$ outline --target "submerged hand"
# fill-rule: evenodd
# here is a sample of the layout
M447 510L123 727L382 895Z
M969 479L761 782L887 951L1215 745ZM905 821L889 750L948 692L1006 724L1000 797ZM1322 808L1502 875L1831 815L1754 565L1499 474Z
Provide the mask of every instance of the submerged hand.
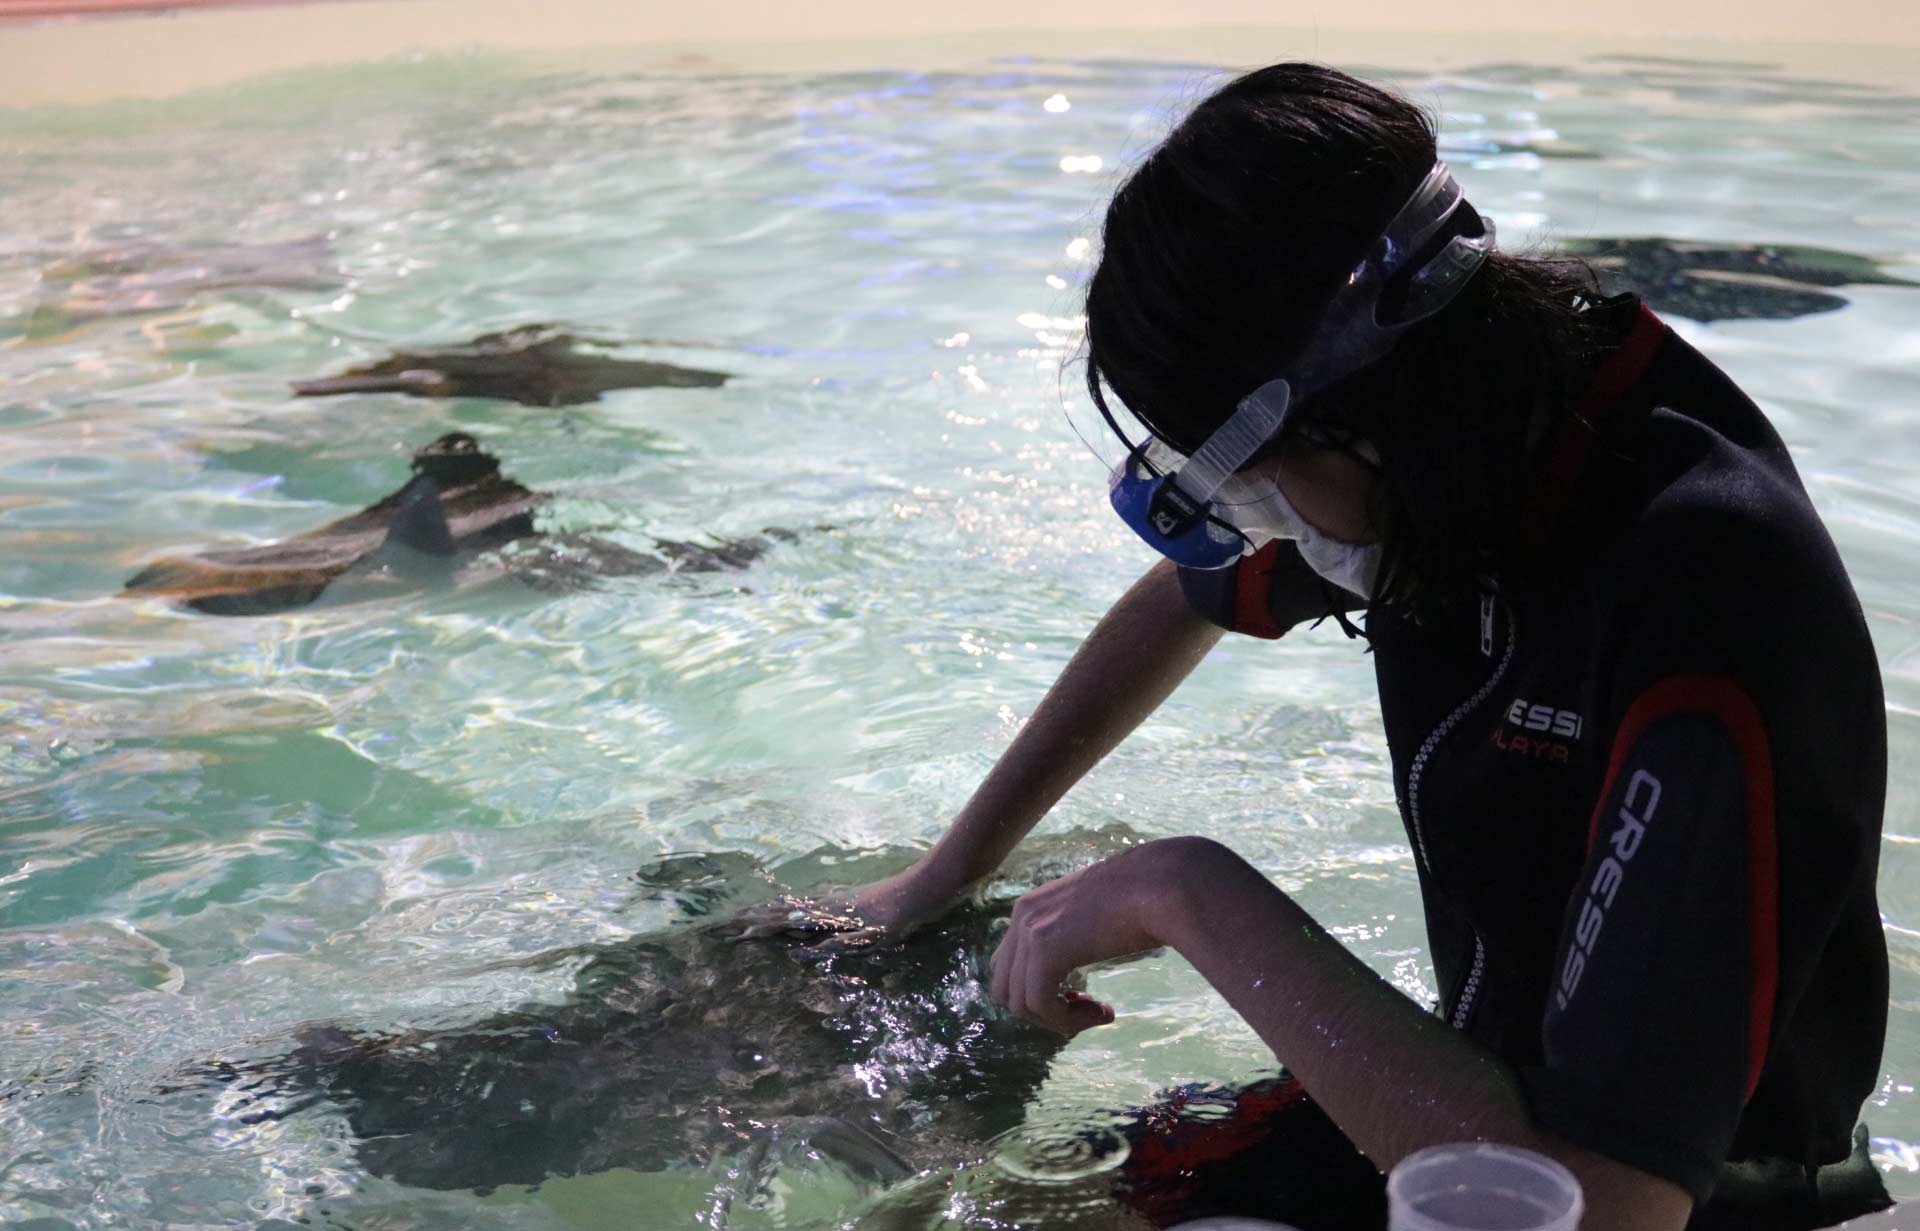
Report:
M808 942L792 951L799 957L824 958L902 939L912 930L939 917L964 896L965 886L951 887L918 864L902 872L869 885L806 898L785 895L739 912L731 922L736 940L779 938Z
M1167 892L1182 871L1182 839L1148 843L1032 890L1017 901L1010 926L992 960L992 994L1017 1016L1067 1035L1114 1020L1113 1007L1063 987L1067 979L1081 967L1159 947L1159 917L1173 896Z
M776 898L738 911L725 925L730 940L741 941L775 938L798 940L822 940L850 935L867 930L864 921L853 915L845 905L826 900L783 894Z
M942 916L964 897L968 887L963 884L954 884L936 875L923 860L902 872L857 889L848 908L870 927L899 937Z

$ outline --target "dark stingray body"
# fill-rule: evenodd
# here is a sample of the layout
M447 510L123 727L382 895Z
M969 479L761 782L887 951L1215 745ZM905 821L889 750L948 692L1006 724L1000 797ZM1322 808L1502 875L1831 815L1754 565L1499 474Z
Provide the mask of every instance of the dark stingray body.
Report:
M610 541L583 534L559 535L536 535L518 547L506 560L507 572L515 581L546 593L567 593L589 588L597 578L661 573L688 574L737 571L748 567L775 544L795 541L799 536L790 530L769 527L758 534L735 540L715 540L706 543L655 538L652 554L638 552Z
M413 454L413 478L397 491L359 512L282 542L244 549L211 551L193 557L161 559L128 580L126 595L167 595L208 614L267 614L312 603L337 579L358 567L370 576L377 570L376 554L385 548L408 551L423 560L451 561L458 554L485 551L534 534L533 510L545 497L500 474L497 460L480 449L473 437L454 432L435 441Z
M374 1036L336 1027L307 1028L293 1053L235 1075L264 1117L323 1098L345 1109L363 1165L373 1172L415 1186L439 1189L483 1188L623 1167L644 1170L703 1164L786 1131L872 1176L896 1179L919 1167L960 1161L990 1136L1016 1125L1062 1040L1011 1018L990 1001L980 981L1005 905L967 908L904 942L802 961L794 951L819 933L737 940L737 924L705 924L552 955L551 960L583 960L571 995L559 1004L529 1004L459 1027Z
M468 344L439 350L399 351L387 360L351 369L339 376L298 382L292 386L297 396L321 396L368 392L395 392L424 397L468 397L505 399L535 406L558 406L596 401L606 390L655 387L704 388L722 386L728 374L648 361L620 359L585 348L594 345L547 325L530 325L478 337Z
M337 583L348 582L370 589L457 580L478 558L513 544L515 551L495 559L483 575L507 574L547 593L577 590L602 577L739 569L758 557L783 532L767 531L767 536L702 544L661 540L652 555L587 535L546 535L534 529L534 510L548 498L501 474L498 461L466 434L453 432L414 453L412 478L400 489L358 513L278 543L158 560L127 580L125 596L166 595L208 615L269 615L312 604Z
M1653 238L1571 240L1561 245L1566 254L1587 260L1609 289L1637 292L1657 311L1705 322L1730 319L1784 319L1837 310L1849 300L1826 289L1851 285L1920 285L1887 274L1869 258L1835 250L1791 245L1718 245Z

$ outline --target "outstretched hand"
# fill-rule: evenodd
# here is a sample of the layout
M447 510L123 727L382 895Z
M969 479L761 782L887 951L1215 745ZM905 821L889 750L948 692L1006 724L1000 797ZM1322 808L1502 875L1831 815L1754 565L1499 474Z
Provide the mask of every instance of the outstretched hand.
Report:
M730 923L735 941L777 938L807 942L792 950L797 957L825 958L903 939L914 929L939 917L964 896L964 889L949 887L918 865L873 884L809 897L785 895L738 912Z
M1178 840L1148 843L1034 889L1017 901L1008 931L992 958L992 995L1017 1016L1066 1035L1114 1021L1113 1007L1065 988L1066 980L1083 967L1158 947L1163 943L1154 927L1179 873Z

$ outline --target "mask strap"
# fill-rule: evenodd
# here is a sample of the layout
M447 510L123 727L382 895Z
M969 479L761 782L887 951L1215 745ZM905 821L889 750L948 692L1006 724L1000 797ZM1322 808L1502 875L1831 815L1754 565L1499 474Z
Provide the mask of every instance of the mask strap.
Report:
M1291 401L1291 390L1288 381L1282 378L1264 384L1241 400L1235 412L1178 470L1176 481L1187 495L1199 503L1210 501L1227 479L1279 433Z

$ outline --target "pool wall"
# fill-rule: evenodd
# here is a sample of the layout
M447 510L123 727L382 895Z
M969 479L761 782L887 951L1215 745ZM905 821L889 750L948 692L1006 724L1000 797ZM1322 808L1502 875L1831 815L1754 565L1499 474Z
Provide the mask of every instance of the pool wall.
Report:
M418 52L600 50L638 65L764 69L936 68L1002 52L1190 57L1228 65L1305 57L1348 63L1448 65L1521 55L1537 63L1605 52L1724 59L1731 53L1801 71L1906 85L1920 72L1920 28L1909 4L1869 0L1759 0L1619 0L1603 7L1540 5L1530 0L1491 0L1446 14L1447 29L1434 31L1439 15L1431 4L1392 0L1334 6L1300 0L1217 0L1178 8L1129 0L1060 0L1042 7L1016 0L982 0L966 6L885 4L864 0L799 5L766 2L696 5L589 0L428 0L207 7L68 19L7 20L8 13L44 15L48 0L0 0L0 76L7 106L30 106L166 96L284 70Z

